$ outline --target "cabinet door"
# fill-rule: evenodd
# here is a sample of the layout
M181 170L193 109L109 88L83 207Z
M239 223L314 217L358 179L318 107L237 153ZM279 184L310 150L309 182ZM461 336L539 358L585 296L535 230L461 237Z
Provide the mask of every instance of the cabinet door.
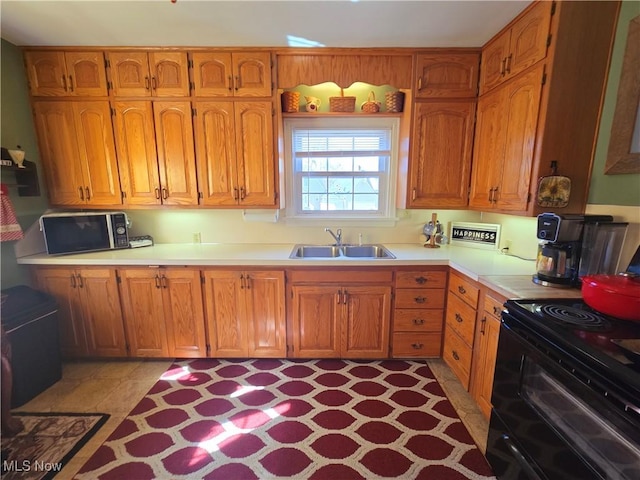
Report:
M260 102L248 102L236 102L234 106L235 118L235 131L240 205L245 206L275 206L275 167L274 163L272 103L268 101Z
M63 96L67 95L68 85L68 80L66 74L65 61L63 52L48 51L26 51L24 55L30 91L31 95L36 96Z
M547 45L552 13L553 2L535 2L533 7L514 24L511 30L510 47L510 51L506 61L506 73L512 76L517 74L541 60L546 56L548 45Z
M415 103L414 123L412 139L412 153L409 171L411 190L408 205L412 208L449 208L466 206L470 173L473 135L473 124L475 105L474 101L466 102L419 102Z
M125 269L120 271L121 281L121 293L126 332L130 347L130 355L136 357L166 357L170 356L165 323L165 312L163 302L163 292L159 272L155 269Z
M236 163L236 152L233 102L227 101L203 102L198 101L194 103L196 108L195 122L197 167L199 188L202 194L201 201L203 205L214 206L228 206L237 205L239 196Z
M248 357L286 357L286 325L285 310L284 271L249 271L244 273L244 293L246 301L246 321L248 332Z
M216 97L228 97L233 96L233 75L231 53L225 52L196 52L191 54L193 65L194 94L197 96Z
M293 293L292 310L292 319L291 323L293 344L293 356L300 358L317 358L340 357L340 322L342 318L344 306L341 302L342 295L338 286L301 286L295 285L291 288Z
M198 205L198 193L196 179L194 143L191 106L189 101L163 101L153 103L157 152L161 186L161 195L163 204L170 205Z
M232 55L234 75L234 96L247 97L267 97L271 96L272 90L271 67L271 54L268 52L234 52Z
M499 89L479 98L478 104L477 121L475 132L475 142L473 156L473 166L469 202L469 206L485 209L493 208L494 190L497 184L497 179L504 157L505 139L506 131L503 120L504 110L504 90Z
M510 41L511 35L511 30L509 30L495 38L484 47L482 51L482 67L480 73L480 95L483 95L495 87L503 81L506 73L506 60L509 54Z
M200 273L198 269L168 268L161 271L160 275L163 294L164 316L166 325L169 350L170 356L192 358L206 357L205 326Z
M39 288L55 298L58 308L57 319L58 317L60 346L62 355L66 357L73 357L86 356L88 352L84 326L82 319L82 308L77 279L74 270L69 268L44 268L38 270L36 274Z
M113 92L115 96L123 96L146 97L151 96L151 78L149 72L148 58L146 52L107 52L111 83L113 88Z
M151 101L135 101L125 102L117 101L113 103L115 114L115 131L120 177L125 196L124 200L127 205L161 205L161 190L156 151L155 134L152 105Z
M72 102L76 124L76 133L84 179L85 201L92 205L117 205L122 203L121 191L116 158L110 108L108 101L96 101L92 102Z
M450 97L465 98L475 98L477 90L479 69L479 53L452 55L447 54L429 55L418 55L416 59L417 73L416 98L445 98Z
M203 272L205 280L205 295L206 321L208 329L208 342L211 348L211 357L248 357L248 346L244 291L244 286L240 279L241 271L226 271L210 270Z
M497 189L494 195L495 205L502 210L522 211L527 208L533 158L535 151L536 137L542 85L543 64L506 85L507 93L505 99L504 109L505 115L503 116L505 135L504 159L496 185Z
M115 270L107 268L93 269L78 269L76 276L77 286L82 302L84 323L89 353L98 356L113 356L122 357L127 355L122 312Z
M104 56L102 52L96 51L83 51L81 52L65 52L64 56L68 81L67 87L69 94L77 96L107 96L107 85Z
M500 327L500 320L484 312L478 324L476 335L476 342L474 346L473 371L473 376L471 380L471 394L478 404L485 417L489 419L492 406L491 402L494 374Z
M152 95L159 97L173 97L180 96L184 97L189 96L189 87L188 64L186 52L156 51L149 53L149 64L151 76Z
M49 199L52 205L80 206L84 204L84 183L76 134L73 107L72 103L66 102L35 101L34 106L34 119L38 136L40 155L45 168Z
M343 290L343 297L346 301L345 317L342 325L341 356L345 358L387 358L389 349L389 339L391 303L391 286L345 286Z

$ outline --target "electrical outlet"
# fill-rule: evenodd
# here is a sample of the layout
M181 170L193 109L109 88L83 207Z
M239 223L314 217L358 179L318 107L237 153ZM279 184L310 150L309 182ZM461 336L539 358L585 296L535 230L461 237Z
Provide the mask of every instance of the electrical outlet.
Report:
M506 249L511 250L512 242L513 241L509 239L504 241L503 248Z
M200 244L201 242L201 233L199 232L197 232L192 234L192 239L194 244Z

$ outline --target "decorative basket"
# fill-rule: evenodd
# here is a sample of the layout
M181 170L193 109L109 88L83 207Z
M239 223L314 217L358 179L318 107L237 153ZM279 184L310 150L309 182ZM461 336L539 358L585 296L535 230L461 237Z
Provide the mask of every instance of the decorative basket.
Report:
M355 112L355 106L356 96L344 96L344 92L341 87L341 97L329 97L330 105L330 112Z
M380 111L380 102L375 102L375 95L374 91L370 91L367 102L363 102L361 106L361 110L366 113L376 113Z
M403 111L404 100L405 96L404 92L398 91L393 92L386 92L385 97L385 104L387 112L394 113L398 113Z
M299 106L300 96L300 92L290 91L283 92L281 97L282 101L282 111L286 113L293 113L298 112Z

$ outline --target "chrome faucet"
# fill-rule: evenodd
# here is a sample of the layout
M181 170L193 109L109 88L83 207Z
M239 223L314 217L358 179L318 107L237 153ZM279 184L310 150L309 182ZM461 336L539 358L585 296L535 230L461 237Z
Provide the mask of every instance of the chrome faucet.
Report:
M335 240L335 245L337 246L341 246L342 244L342 231L339 227L336 234L332 233L334 232L329 228L325 228L324 231L329 233Z

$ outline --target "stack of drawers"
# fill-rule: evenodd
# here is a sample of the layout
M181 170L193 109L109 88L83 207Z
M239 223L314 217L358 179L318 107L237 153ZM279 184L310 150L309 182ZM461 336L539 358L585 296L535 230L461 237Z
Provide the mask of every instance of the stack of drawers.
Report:
M443 353L442 357L459 379L466 390L469 386L475 326L479 293L479 289L472 280L452 272L449 281L449 292L447 302L447 311L445 325L445 333Z
M447 282L447 271L396 271L395 286L395 300L393 324L392 353L393 358L418 357L439 357L441 351L446 282Z

